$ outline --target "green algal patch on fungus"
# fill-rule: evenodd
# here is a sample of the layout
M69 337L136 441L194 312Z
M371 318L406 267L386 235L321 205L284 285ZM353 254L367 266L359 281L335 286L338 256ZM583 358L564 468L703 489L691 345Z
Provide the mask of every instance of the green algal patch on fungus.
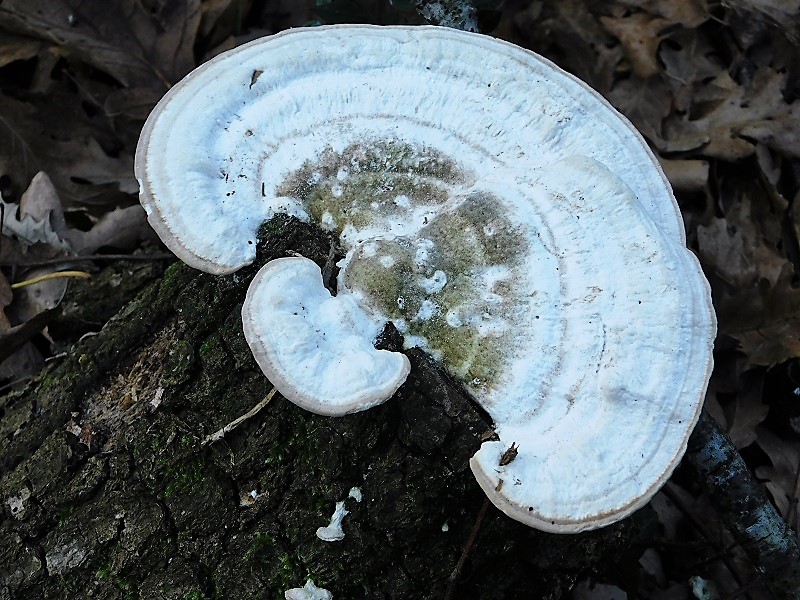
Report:
M339 152L327 148L315 161L309 161L287 177L277 193L301 200L312 219L340 235L346 230L367 231L350 250L341 278L345 287L361 295L369 306L396 324L410 344L419 344L470 386L490 385L499 373L501 357L507 354L502 318L515 289L510 273L527 246L523 235L504 214L499 200L489 193L472 189L471 176L433 150L391 139L352 145ZM419 218L419 209L425 210L425 217Z

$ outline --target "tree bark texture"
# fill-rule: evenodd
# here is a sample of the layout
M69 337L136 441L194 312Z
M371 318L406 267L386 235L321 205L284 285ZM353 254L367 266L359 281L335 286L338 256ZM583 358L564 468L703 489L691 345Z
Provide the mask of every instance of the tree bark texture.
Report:
M101 332L78 343L59 364L51 366L26 389L0 398L0 599L41 598L282 598L286 589L302 587L309 578L339 599L419 599L444 597L452 573L466 546L485 498L469 471L468 460L490 427L487 417L454 384L420 353L411 351L412 374L393 399L378 408L343 418L320 417L303 411L277 395L264 409L216 442L202 441L258 404L272 389L254 361L242 335L240 310L249 281L264 261L296 251L324 265L333 242L315 229L283 217L265 224L256 264L226 278L209 276L176 264L107 323ZM533 531L490 507L459 575L453 597L491 599L556 598L592 569L604 569L634 549L639 536L655 523L649 508L618 524L589 534L561 536ZM328 525L337 502L345 502L344 540L327 543L316 536L317 528Z
M751 475L744 461L729 438L709 414L704 410L690 440L683 463L690 471L699 485L708 495L714 507L736 540L742 547L760 576L763 584L774 598L790 600L800 597L800 549L796 536L766 497L762 488Z

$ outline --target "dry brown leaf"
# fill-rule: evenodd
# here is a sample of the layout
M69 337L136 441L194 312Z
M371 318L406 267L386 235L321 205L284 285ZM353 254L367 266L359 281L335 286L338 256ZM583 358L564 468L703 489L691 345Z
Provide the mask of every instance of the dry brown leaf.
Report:
M769 406L763 403L763 371L751 370L743 382L743 387L736 396L732 403L728 407L728 422L727 433L738 450L753 443L757 437L756 429L765 419L769 410Z
M670 114L671 102L669 89L661 78L652 78L643 81L637 78L628 78L618 82L608 95L609 101L632 122L641 133L654 145L660 146L662 142L662 122Z
M50 97L36 97L24 102L0 95L3 108L0 112L0 176L8 176L20 193L39 171L47 171L67 207L77 203L104 204L117 201L124 196L122 190L131 191L133 184L130 171L131 156L123 152L112 158L100 150L96 139L105 133L83 111L79 97L54 94Z
M800 157L800 103L788 104L781 93L786 83L785 76L763 66L757 70L750 86L742 86L733 81L727 72L723 72L696 95L691 116L673 114L665 123L667 143L659 147L668 152L693 150L700 151L703 155L730 161L736 161L754 154L756 143L761 143L794 157ZM710 109L699 114L701 107L708 105Z
M758 477L765 480L765 485L770 493L781 515L788 521L791 513L795 508L798 497L798 475L800 471L800 442L793 440L782 439L765 428L759 428L757 432L759 445L771 460L773 466L765 466L757 467L755 472Z
M768 280L762 279L755 285L730 294L724 292L717 295L715 304L719 320L720 332L728 335L738 341L741 349L750 365L765 366L772 366L792 358L800 357L800 291L792 286L794 268L791 263L786 262L776 284L771 285Z
M28 60L37 56L44 45L42 42L23 37L0 32L0 68L18 60Z
M759 278L765 278L774 286L787 260L764 246L751 223L746 221L735 224L724 218L713 218L708 226L698 226L697 235L699 250L705 267L734 288L745 288L753 286Z
M4 206L6 215L2 231L7 236L14 236L21 244L31 246L40 243L50 246L55 254L66 250L73 254L83 255L91 253L103 246L110 246L122 251L132 249L140 241L152 238L152 229L147 225L145 212L140 205L114 209L100 217L88 231L72 228L65 221L63 210L56 190L47 174L39 172L34 178L22 197L19 207L12 203L0 202Z
M662 17L671 24L680 24L687 28L696 28L709 18L708 8L706 0L618 0L620 4L632 8L642 10L650 14Z
M641 78L646 79L659 73L661 68L656 59L656 52L663 37L663 33L670 23L666 19L656 18L642 12L637 12L621 18L607 17L600 17L601 23L613 36L620 40L634 73Z
M709 171L709 162L704 160L678 159L671 160L659 157L660 163L671 185L676 191L689 192L702 190L707 186Z
M780 213L771 211L762 189L753 187L749 189L739 189L724 218L712 218L708 225L697 227L697 236L700 256L705 267L734 288L751 288L761 279L766 279L773 287L777 282L787 262L787 258L778 250L781 237Z
M71 55L104 72L127 87L151 87L159 81L164 90L188 72L194 64L192 50L200 18L200 0L178 0L143 3L139 0L84 0L77 2L66 0L5 0L0 6L0 28L49 41L55 41Z
M108 246L123 251L132 250L140 241L154 238L153 232L146 220L146 213L139 204L128 207L115 209L105 214L86 232L71 230L66 236L71 241L76 254L90 254L102 247Z
M699 30L682 30L671 33L668 41L659 47L658 57L664 66L665 81L673 92L673 108L676 112L685 113L691 109L697 91L706 81L715 77L726 67L718 55L718 51L703 32Z

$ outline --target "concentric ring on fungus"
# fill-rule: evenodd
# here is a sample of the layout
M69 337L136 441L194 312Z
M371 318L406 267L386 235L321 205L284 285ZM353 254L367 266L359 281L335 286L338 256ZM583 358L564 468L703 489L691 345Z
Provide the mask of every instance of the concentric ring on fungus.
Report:
M681 215L658 163L634 128L592 89L536 54L488 37L434 27L376 27L359 25L297 29L242 45L199 67L171 90L153 111L143 130L135 158L143 205L163 241L189 265L215 274L230 273L254 260L257 230L272 215L283 211L337 233L348 255L340 264L339 296L352 310L328 299L313 269L299 262L258 275L253 285L276 285L272 274L280 272L285 296L250 291L243 312L245 334L262 369L284 395L316 413L341 414L386 401L408 372L401 358L392 363L391 380L370 382L382 391L367 398L362 388L331 403L342 379L353 380L350 364L371 364L364 348L342 341L375 334L388 319L404 334L406 346L421 346L457 377L494 419L498 440L485 442L469 463L478 481L493 503L513 518L544 531L575 532L616 522L648 501L676 467L698 416L710 373L716 325L708 285L693 254L686 249ZM305 311L305 297L317 297L316 312ZM282 326L275 327L278 304Z

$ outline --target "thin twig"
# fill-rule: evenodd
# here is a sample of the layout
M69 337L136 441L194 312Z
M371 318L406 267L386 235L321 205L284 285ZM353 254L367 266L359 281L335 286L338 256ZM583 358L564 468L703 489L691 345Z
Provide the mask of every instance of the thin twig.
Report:
M444 600L452 600L456 587L465 563L473 549L481 526L489 506L489 499L486 497L477 517L467 542L464 547L458 562L450 576L448 585Z
M57 272L52 272L19 282L14 283L10 285L10 289L17 289L47 281L60 278L90 278L92 274L82 271L61 271Z
M720 559L740 589L744 584L739 574L728 557L728 552L724 549L720 549L713 539L714 537L708 530L705 524L695 517L675 491L671 482L667 482L661 491L684 515L690 522L695 529L715 551L716 557Z
M33 267L57 265L61 264L77 262L90 262L108 260L150 261L164 260L175 258L174 254L168 253L160 253L156 254L142 255L120 254L104 254L98 255L76 256L59 257L37 261L23 262L14 262L6 263L10 266L21 267Z
M249 411L210 435L203 439L201 446L216 442L223 438L242 423L254 416L270 402L276 393L277 389L273 388L262 401Z

